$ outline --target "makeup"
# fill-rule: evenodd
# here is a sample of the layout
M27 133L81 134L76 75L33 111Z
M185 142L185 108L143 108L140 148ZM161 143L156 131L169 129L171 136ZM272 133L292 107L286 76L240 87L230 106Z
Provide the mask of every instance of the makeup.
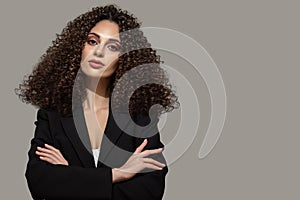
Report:
M104 64L99 60L93 59L88 61L90 66L95 69L99 69L104 67Z

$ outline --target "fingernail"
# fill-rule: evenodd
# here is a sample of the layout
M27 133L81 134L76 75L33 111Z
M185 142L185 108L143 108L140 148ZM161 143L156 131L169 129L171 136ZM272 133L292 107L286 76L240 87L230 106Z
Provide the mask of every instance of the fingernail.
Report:
M148 140L146 139L145 138L143 142L146 142Z

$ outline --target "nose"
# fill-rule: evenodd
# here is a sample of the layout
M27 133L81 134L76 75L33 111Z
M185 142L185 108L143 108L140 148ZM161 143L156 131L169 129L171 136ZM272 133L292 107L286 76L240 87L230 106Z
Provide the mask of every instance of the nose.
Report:
M95 48L94 53L94 55L99 57L103 57L104 55L104 49L105 51L103 43L101 45L101 43Z

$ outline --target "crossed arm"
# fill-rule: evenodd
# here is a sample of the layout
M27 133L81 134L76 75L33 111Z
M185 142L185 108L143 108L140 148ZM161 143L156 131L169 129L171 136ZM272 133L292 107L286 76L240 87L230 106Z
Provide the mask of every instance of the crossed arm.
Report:
M47 113L47 111L40 109L38 112L34 137L31 141L31 146L28 153L29 159L26 170L25 175L33 199L111 199L129 199L133 200L137 199L152 200L157 200L162 199L165 186L165 177L168 171L167 165L161 170L155 170L151 172L137 174L130 179L115 183L113 181L113 173L111 168L85 168L77 166L69 166L67 162L60 153L58 149L56 149L56 163L52 163L46 160L41 159L36 152L39 145L41 147L45 144L53 144L53 139L51 135ZM159 134L156 135L148 139L149 148L157 148L162 146L159 138ZM138 139L137 143L142 143L143 139ZM51 146L48 146L47 150L51 150ZM53 152L55 149L53 146Z

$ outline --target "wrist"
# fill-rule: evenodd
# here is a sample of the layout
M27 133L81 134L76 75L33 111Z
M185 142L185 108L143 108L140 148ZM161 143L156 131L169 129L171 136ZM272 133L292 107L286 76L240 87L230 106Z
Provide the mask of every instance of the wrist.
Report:
M123 180L123 177L121 171L120 172L119 168L113 168L112 171L112 182L114 183L119 182Z

